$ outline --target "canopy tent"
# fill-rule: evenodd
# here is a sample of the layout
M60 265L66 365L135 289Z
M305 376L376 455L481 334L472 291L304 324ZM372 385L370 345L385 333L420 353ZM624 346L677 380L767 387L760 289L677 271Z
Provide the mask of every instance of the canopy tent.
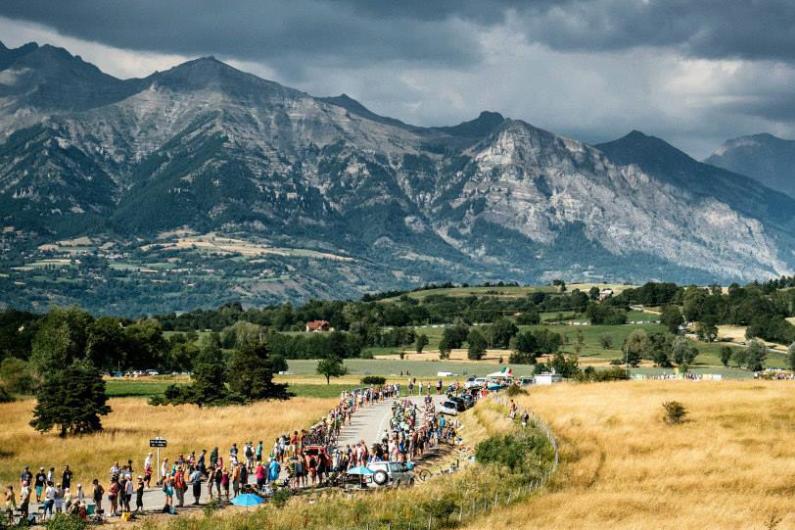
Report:
M513 371L508 367L504 367L501 371L492 373L487 375L486 377L491 378L509 378L513 377Z
M249 493L236 496L231 502L235 505L240 506L255 506L265 502L265 500L257 495Z

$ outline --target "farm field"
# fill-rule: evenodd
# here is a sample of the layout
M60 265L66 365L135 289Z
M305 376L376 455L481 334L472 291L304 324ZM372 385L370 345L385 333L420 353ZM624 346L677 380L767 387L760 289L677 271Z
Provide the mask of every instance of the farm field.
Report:
M149 450L148 439L160 436L168 440L168 447L160 456L173 458L180 453L218 446L221 454L226 455L233 442L240 444L249 441L272 440L287 430L310 426L338 402L337 397L328 399L312 398L295 398L289 401L289 407L279 401L261 402L245 407L217 407L201 408L190 405L152 407L142 398L125 398L108 400L113 412L101 419L106 430L100 434L62 439L53 433L41 435L28 425L36 400L28 399L0 405L0 415L4 418L0 438L0 482L17 484L23 465L29 465L34 472L41 466L54 467L60 472L67 463L75 471L75 483L90 484L94 477L104 482L108 480L108 470L114 462L132 459L135 471L140 469Z
M550 424L561 442L563 467L547 491L518 505L501 510L470 525L470 529L659 529L732 529L795 528L795 499L792 495L792 477L795 473L795 446L792 442L792 426L795 421L795 405L791 398L795 385L792 381L699 382L685 381L650 381L575 385L569 384L533 389L528 396L519 398L519 404L534 411ZM681 402L689 412L683 425L670 426L661 422L662 402L673 400ZM778 526L765 526L778 518Z
M358 359L346 359L344 362L350 373L357 380L366 375L378 375L388 377L396 377L398 382L404 382L406 373L430 380L437 380L436 374L440 371L452 372L458 375L460 380L464 375L483 375L500 370L504 366L497 363L481 362L474 363L470 361L465 362L447 361L417 361L401 360L397 357L390 359L376 359L372 360ZM314 375L317 367L317 360L288 360L289 373L299 375ZM533 366L529 365L512 365L515 375L527 375L532 374Z
M560 292L560 288L550 285L545 286L488 286L454 287L428 289L407 293L410 298L421 300L429 296L436 295L463 297L474 295L481 296L492 296L500 298L513 298L522 297L534 292L556 293ZM576 289L586 292L593 287L612 289L617 295L625 289L633 287L632 285L599 283L581 283L579 284L566 284L566 291L570 292ZM385 299L383 301L395 301L397 297Z
M276 381L282 383L289 383L289 391L297 398L331 398L338 397L344 391L360 387L360 377L347 379L345 384L340 384L337 380L328 386L322 376L314 375L314 376L288 380L277 377ZM189 382L185 376L165 381L161 380L145 381L127 379L106 381L106 392L109 398L135 397L147 398L164 394L166 388L173 383L185 383Z

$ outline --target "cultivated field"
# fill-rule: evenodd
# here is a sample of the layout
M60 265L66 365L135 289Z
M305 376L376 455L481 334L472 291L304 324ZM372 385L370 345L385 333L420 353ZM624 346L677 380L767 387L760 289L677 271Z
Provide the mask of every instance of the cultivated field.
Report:
M795 435L795 403L792 398L795 382L712 382L660 381L570 385L566 384L534 389L519 402L542 416L550 424L560 440L564 465L549 491L470 525L471 529L604 529L730 529L795 528ZM670 427L660 420L663 402L671 400L681 401L689 411L686 424ZM772 520L782 518L778 526L765 526Z
M17 484L24 465L29 465L34 472L41 466L54 467L59 474L67 463L75 472L75 483L90 484L93 478L99 478L104 485L109 479L109 469L116 459L122 463L132 458L136 474L142 470L144 459L149 451L148 440L157 436L168 439L168 448L161 451L161 457L169 457L172 461L178 453L206 448L208 452L216 445L225 459L233 442L241 443L263 440L267 448L272 447L273 440L282 433L311 425L335 405L338 399L296 398L286 402L262 402L243 407L200 408L192 405L152 407L143 399L137 398L109 399L113 411L102 420L106 431L96 435L63 439L54 434L42 435L29 426L35 401L27 400L0 405L0 475L1 482Z
M556 293L561 291L557 286L547 285L549 286L480 286L425 289L406 294L411 298L420 300L433 295L442 295L460 297L475 296L493 296L499 298L519 298L535 292ZM603 288L610 288L617 294L628 288L633 287L632 285L597 283L566 284L567 293L577 289L586 292L592 287ZM389 298L384 301L392 301L397 298Z

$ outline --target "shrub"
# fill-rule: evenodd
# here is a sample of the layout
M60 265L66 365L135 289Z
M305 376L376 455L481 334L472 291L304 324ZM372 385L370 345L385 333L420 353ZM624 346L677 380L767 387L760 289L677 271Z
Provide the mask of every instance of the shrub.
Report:
M456 503L451 494L447 494L437 499L431 499L424 502L424 511L428 514L437 519L446 521L455 511L457 507Z
M386 378L381 376L370 375L362 378L361 380L361 384L366 385L378 386L386 384Z
M482 464L494 464L507 467L511 472L518 473L528 477L539 472L544 465L551 461L552 450L546 437L534 432L520 431L514 434L498 435L479 443L476 448L476 460Z
M44 525L47 530L83 530L86 528L87 524L76 516L59 513L54 516L48 521Z
M687 409L679 402L675 401L663 402L664 414L663 419L667 424L672 425L682 424L687 413Z
M597 370L592 367L588 367L578 375L577 380L581 382L601 382L626 380L630 377L624 368L615 367L605 370Z
M213 499L203 506L203 512L205 517L209 517L215 512L221 509L221 505L218 499Z
M7 403L12 402L15 400L14 398L8 391L4 386L0 385L0 403Z
M275 507L280 508L284 507L288 501L291 495L289 489L282 488L275 491L272 497L272 502Z
M515 384L510 385L507 390L507 394L509 397L513 397L523 395L527 395L527 391L524 389Z

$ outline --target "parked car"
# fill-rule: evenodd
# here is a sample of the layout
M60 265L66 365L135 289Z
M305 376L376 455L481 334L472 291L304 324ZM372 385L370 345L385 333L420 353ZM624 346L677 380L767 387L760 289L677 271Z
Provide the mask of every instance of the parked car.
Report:
M484 378L480 378L470 377L465 383L465 388L468 389L478 388L482 388L487 385L487 380Z
M465 392L463 393L462 393L460 397L464 400L468 408L474 406L475 402L475 398L469 393Z
M447 398L450 401L455 402L458 412L463 412L467 410L468 406L466 401L462 397L448 395Z
M527 386L534 384L534 378L531 376L524 376L526 377L521 377L518 382L518 386L522 387Z
M379 486L383 486L387 484L404 485L411 485L415 482L413 472L404 462L385 461L380 462L371 462L368 466L374 473L372 477L373 483Z
M439 411L441 414L452 415L458 415L458 404L453 401L447 400L439 406Z

